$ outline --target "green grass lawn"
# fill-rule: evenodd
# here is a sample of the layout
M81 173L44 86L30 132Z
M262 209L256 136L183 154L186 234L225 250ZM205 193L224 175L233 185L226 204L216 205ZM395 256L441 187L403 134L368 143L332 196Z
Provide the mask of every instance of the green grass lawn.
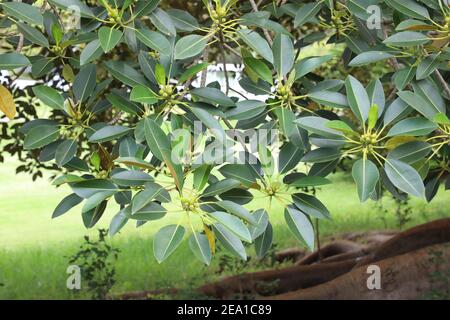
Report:
M16 162L0 164L0 284L0 299L50 299L83 298L84 294L74 293L66 288L68 257L76 252L85 234L95 235L98 231L85 229L81 220L80 206L55 220L50 219L54 208L63 197L69 193L65 188L55 189L46 178L33 182L28 175L14 175ZM113 245L121 250L116 266L117 282L113 289L113 293L153 289L165 287L189 287L218 277L213 271L217 269L218 261L217 257L209 268L205 267L192 256L186 242L160 266L156 261L152 252L152 236L164 221L155 223L148 223L137 230L131 223L111 240ZM326 238L331 235L354 231L389 229L397 229L393 202L390 198L383 199L383 208L389 210L385 214L373 201L360 205L352 178L338 174L331 178L336 182L319 190L317 196L325 203L332 213L333 221L321 223L321 235ZM413 220L406 227L439 218L450 216L450 194L441 190L431 205L415 198L411 202ZM283 222L283 204L274 204L271 211L271 220L274 226L275 241L279 248L283 248L298 245ZM117 208L111 207L102 218L98 226L107 227ZM261 203L254 207L265 205Z

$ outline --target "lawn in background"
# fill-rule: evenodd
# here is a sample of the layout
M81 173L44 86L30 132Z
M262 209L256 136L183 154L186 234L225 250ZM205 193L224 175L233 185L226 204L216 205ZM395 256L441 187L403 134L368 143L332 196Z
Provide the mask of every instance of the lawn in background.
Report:
M81 220L80 206L55 220L50 219L53 209L64 196L68 194L68 190L63 188L55 189L46 178L32 182L30 177L24 174L14 175L16 162L0 164L0 299L51 299L82 298L87 297L82 293L75 293L66 289L68 257L76 252L85 234L96 235L96 229L86 231ZM113 245L121 250L116 266L117 282L111 293L119 293L142 290L150 290L163 287L190 287L218 277L213 271L218 269L218 260L216 256L209 269L192 257L186 242L170 257L161 265L157 264L152 252L152 236L165 221L148 223L137 229L131 224L127 225L120 234L116 235L111 241ZM321 222L321 234L323 238L347 232L397 228L394 212L395 207L393 201L388 198L383 199L383 208L389 211L385 213L373 202L360 204L351 177L338 174L331 177L334 183L323 187L317 193L318 198L323 201L332 213L333 221ZM410 204L413 208L412 219L405 227L444 217L450 217L450 196L441 189L435 200L430 204L414 198ZM283 215L283 205L274 203L271 212L271 220L274 226L275 241L279 249L299 245L285 225ZM118 209L113 205L102 218L97 227L107 228L112 217ZM248 253L253 255L252 248Z

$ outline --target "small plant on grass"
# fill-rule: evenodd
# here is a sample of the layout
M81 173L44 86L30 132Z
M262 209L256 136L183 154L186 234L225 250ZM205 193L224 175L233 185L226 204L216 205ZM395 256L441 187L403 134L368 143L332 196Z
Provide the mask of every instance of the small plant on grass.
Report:
M79 251L77 252L69 258L69 263L78 265L81 270L82 284L82 288L90 295L92 299L106 299L110 290L115 283L115 277L116 273L115 268L115 263L118 257L119 252L118 248L114 248L108 243L107 239L108 231L103 229L98 229L98 239L92 239L88 236L84 237L84 242L80 247Z
M441 271L433 271L430 275L429 280L430 278L431 289L425 296L426 299L435 300L446 300L450 299L450 270L445 270ZM429 261L431 265L438 268L440 264L444 264L446 262L442 251L434 250L430 250L430 257Z

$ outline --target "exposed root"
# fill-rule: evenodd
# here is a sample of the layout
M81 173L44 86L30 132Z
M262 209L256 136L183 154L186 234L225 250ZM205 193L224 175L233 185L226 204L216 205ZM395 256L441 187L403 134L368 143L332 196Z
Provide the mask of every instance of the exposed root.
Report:
M374 247L370 254L368 255L358 263L358 266L374 262L391 257L436 244L450 242L450 218L433 221L422 225L419 225L403 232L399 233L386 242Z
M356 265L356 261L345 261L341 262L312 265L295 266L289 267L279 270L271 270L245 274L227 277L219 281L202 286L199 290L205 295L221 299L228 299L236 296L251 295L264 295L283 292L290 291L300 288L305 288L326 282L336 277L349 271Z
M180 291L176 288L166 288L162 289L158 289L149 291L141 291L131 292L123 294L116 298L123 300L134 300L151 299L155 297L156 296L164 294L165 295L175 295Z
M314 287L299 290L269 297L263 297L263 299L288 300L339 299L422 299L426 293L435 290L449 294L449 281L433 282L433 274L437 272L446 273L450 270L450 244L440 244L429 247L423 248L419 250L396 256L379 261L375 264L380 268L381 289L368 289L368 283L373 284L366 266L359 267L346 274L340 276L333 280ZM433 258L437 253L443 262L439 263L434 262Z
M340 240L333 242L322 247L319 255L319 251L314 252L297 261L297 265L309 265L315 263L324 261L328 258L330 258L334 256L343 254L357 251L361 251L366 248L366 246L358 244L354 242L345 240ZM320 257L322 260L318 261Z
M406 298L411 296L406 293L406 288L412 288L416 276L420 284L419 289L427 287L425 276L427 270L424 265L429 247L434 246L440 250L444 250L447 260L445 266L448 266L450 251L442 244L450 242L450 218L431 222L394 235L394 232L386 232L380 238L380 233L372 233L364 238L361 234L351 234L346 238L376 244L370 245L363 245L351 241L339 240L324 246L321 251L322 260L318 260L319 254L315 252L305 257L303 251L295 249L286 250L279 253L277 260L281 261L302 259L295 265L278 270L270 270L238 275L230 276L213 283L207 284L195 290L200 294L220 299L254 296L270 296L277 299L320 299L333 298L342 299L346 297L368 299L382 296L386 298L399 297L404 293ZM382 272L387 278L383 279L385 288L389 288L390 283L387 279L391 277L396 284L395 288L382 294L378 292L367 292L367 287L361 281L368 278L366 265L375 263L384 266ZM124 294L121 298L143 298L163 292L148 292ZM167 289L164 293L178 293L178 289ZM404 275L397 277L396 272L403 269ZM386 238L390 239L380 244L379 242Z
M276 261L279 262L283 262L290 261L294 262L297 261L306 255L306 251L298 248L289 248L280 251L275 254Z
M344 234L339 236L339 239L342 239L360 243L363 244L374 245L388 240L400 232L396 231L392 231L386 230L388 231L379 231L359 232L355 232Z

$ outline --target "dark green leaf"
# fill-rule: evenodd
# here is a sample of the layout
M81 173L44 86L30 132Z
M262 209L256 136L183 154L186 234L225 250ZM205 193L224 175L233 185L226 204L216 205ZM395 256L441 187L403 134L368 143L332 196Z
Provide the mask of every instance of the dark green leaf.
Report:
M19 2L8 2L0 4L3 9L4 13L15 18L28 23L38 25L43 25L43 19L42 15L37 7L25 3Z
M53 218L55 218L62 215L67 212L71 209L79 204L84 200L75 194L73 193L64 198L58 205L53 212L52 217Z
M371 106L370 102L369 97L365 89L359 81L355 78L351 76L348 76L345 83L346 88L347 92L347 97L350 107L357 118L361 123L365 123L368 117L369 110Z
M386 136L423 136L428 134L436 130L438 126L434 123L424 118L408 118L399 122L392 127Z
M198 99L205 102L213 104L217 104L226 107L230 107L235 106L235 104L232 99L226 96L223 92L218 89L209 87L203 87L201 88L197 88L190 91L193 96Z
M178 40L175 46L175 59L181 60L193 57L199 55L205 48L208 42L208 38L203 36L197 35L188 35Z
M193 232L190 237L189 240L189 247L196 257L196 258L207 265L209 265L211 261L212 257L212 255L209 243L207 237L203 234L201 234L197 232Z
M93 64L89 64L82 67L79 72L75 78L72 89L75 97L78 102L83 102L90 97L95 88L96 82L96 66Z
M364 202L368 199L375 189L376 186L379 179L379 174L378 169L374 163L367 159L360 159L354 163L352 170L352 175L357 185L358 193L360 201Z
M117 125L111 126L108 125L100 129L90 136L89 141L89 142L94 143L101 143L113 140L118 139L123 136L132 131L132 128L125 127Z
M63 97L57 90L47 86L43 85L38 85L40 86L34 86L32 89L34 94L46 105L53 109L62 110L64 109L64 99Z
M172 51L172 47L169 41L165 36L158 32L152 31L148 29L141 28L141 29L136 30L136 35L138 39L142 42L148 47L159 52L160 53L167 56L170 56Z
M306 243L306 244L310 250L314 250L314 232L313 227L310 221L306 215L292 206L288 206L284 212L285 219L290 229L295 236L302 242Z
M59 167L61 167L68 163L76 154L78 146L77 145L77 141L75 140L69 139L71 140L66 140L61 143L57 148L55 153L55 157L56 163Z
M105 53L106 53L112 50L120 41L123 35L123 34L120 30L104 26L99 29L98 34L99 40L102 48Z
M315 57L311 57L303 59L297 63L295 65L295 79L298 79L313 71L318 68L323 64L327 62L333 58L333 56L331 55L324 55L326 56Z
M40 148L49 144L52 142L57 140L59 136L59 127L52 125L39 125L41 126L34 127L27 132L24 142L24 149L28 150Z
M386 174L390 181L400 190L416 197L423 198L425 194L425 188L422 180L420 176L414 168L407 164L398 160L392 159L387 159L384 166Z
M222 225L219 223L215 223L217 224L212 225L214 232L214 234L224 247L235 255L239 257L245 261L247 257L244 246L239 238Z
M396 46L401 47L406 47L422 45L427 43L431 40L427 36L419 32L411 31L404 31L395 34L389 37L383 41L384 44Z
M307 3L303 5L299 8L295 14L294 25L295 28L302 26L304 24L314 17L320 10L324 2L320 1L316 1L316 2Z
M268 61L272 63L274 62L274 59L272 51L267 41L254 31L246 29L238 29L237 33L242 40L251 48L255 51L261 56Z
M293 45L292 41L290 37L283 34L277 34L274 40L272 49L274 62L273 63L279 77L283 77L287 75L293 67L294 63L295 54Z
M314 196L303 193L297 193L292 196L295 205L299 210L308 215L321 219L330 219L330 213L323 203Z
M30 66L31 64L27 57L21 54L14 52L8 52L10 53L5 53L0 55L0 70L13 70L17 68L20 68Z

